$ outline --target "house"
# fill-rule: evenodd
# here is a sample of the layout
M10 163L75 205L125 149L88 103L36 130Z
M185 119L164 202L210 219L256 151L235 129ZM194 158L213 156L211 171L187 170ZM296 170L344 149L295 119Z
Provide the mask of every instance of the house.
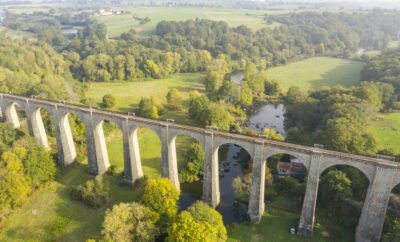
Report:
M303 163L299 160L295 158L291 158L290 161L291 162L284 162L282 161L278 162L277 167L277 171L279 175L279 178L283 178L289 175L293 176L294 177L302 177L306 172L306 168Z
M290 161L291 166L290 175L294 177L299 177L303 176L306 172L306 168L303 162L296 158L291 158Z
M289 162L284 162L280 161L280 163L279 161L277 165L277 169L279 176L279 178L283 178L289 175L290 175L291 169L291 163Z

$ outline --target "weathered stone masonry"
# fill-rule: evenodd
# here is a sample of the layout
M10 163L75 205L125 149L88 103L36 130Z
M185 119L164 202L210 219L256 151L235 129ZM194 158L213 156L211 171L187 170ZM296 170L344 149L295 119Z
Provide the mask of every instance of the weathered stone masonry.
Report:
M236 144L245 149L253 159L252 181L248 213L252 223L258 223L264 211L265 167L267 158L277 154L288 154L294 156L303 161L308 171L307 186L300 220L298 228L298 234L310 236L313 230L319 179L322 172L330 167L337 165L348 165L363 171L370 183L360 219L356 231L356 241L379 241L382 231L384 219L391 190L400 182L400 166L396 163L376 158L367 157L274 141L217 131L153 120L74 105L23 97L15 95L0 93L0 107L3 120L10 122L16 128L20 126L16 110L16 104L26 111L29 132L35 138L38 145L48 148L47 138L40 113L40 109L46 109L54 119L59 161L65 166L73 162L76 157L76 152L68 119L68 114L73 114L79 117L85 125L85 133L88 161L88 172L92 174L104 174L109 166L109 161L102 124L104 120L112 121L120 128L123 134L124 164L124 180L132 184L137 178L143 176L137 134L138 127L146 127L154 131L160 139L162 144L162 176L167 178L179 189L178 173L175 142L176 137L180 135L187 135L196 139L202 146L205 153L203 187L203 200L215 208L220 202L218 167L218 148L224 144Z

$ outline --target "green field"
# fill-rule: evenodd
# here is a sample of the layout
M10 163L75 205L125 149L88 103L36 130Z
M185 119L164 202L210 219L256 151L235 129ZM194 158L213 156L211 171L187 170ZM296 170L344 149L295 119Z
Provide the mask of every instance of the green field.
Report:
M169 90L173 88L177 88L183 99L183 104L184 108L179 112L173 111L168 111L161 118L170 118L178 120L181 122L191 122L188 118L187 114L188 100L190 91L197 91L201 93L205 91L203 81L205 75L202 73L186 73L184 74L178 74L160 79L153 79L140 81L130 82L106 83L90 83L88 92L86 93L86 97L93 99L100 104L103 96L107 94L112 94L117 98L118 104L117 111L128 112L137 109L141 98L144 97L154 96L159 100L161 104L166 104L166 96Z
M336 86L340 85L346 87L356 86L360 81L360 74L363 64L362 62L355 61L344 59L325 57L314 57L301 61L292 63L282 66L272 68L267 70L268 75L270 79L276 79L282 83L285 90L292 86L297 86L304 89L312 88L317 89L324 86Z
M8 38L22 40L24 37L27 38L32 41L36 41L37 39L37 37L32 33L24 31L14 30L9 29L5 27L0 27L0 37L6 37L4 38L10 37Z
M370 122L368 128L369 132L379 141L379 149L388 149L392 150L396 154L400 154L400 112L384 114L377 114Z
M311 238L290 234L290 228L294 227L297 231L297 227L299 220L299 215L294 213L284 211L269 207L266 207L260 224L256 225L250 224L251 223L238 224L228 229L228 242L241 241L247 241L258 242L265 241L272 242L283 241L287 242L292 241L342 241L340 242L349 241L354 241L354 232L329 220L319 220L318 215L315 224L319 223L321 225L314 227L313 234ZM321 232L327 233L329 237L323 237Z
M98 21L105 24L110 31L111 37L116 37L123 33L128 31L133 28L142 36L148 36L154 33L156 25L162 20L171 21L173 20L180 21L191 19L200 18L227 22L232 28L241 25L245 25L254 30L260 29L264 27L274 27L280 25L276 23L269 25L266 24L261 15L262 15L267 11L255 10L231 9L197 8L183 7L138 7L136 8L127 8L122 10L131 11L131 14L127 14L103 16L99 16L93 17ZM148 23L141 25L138 20L133 19L134 14L141 18L148 17L152 20Z

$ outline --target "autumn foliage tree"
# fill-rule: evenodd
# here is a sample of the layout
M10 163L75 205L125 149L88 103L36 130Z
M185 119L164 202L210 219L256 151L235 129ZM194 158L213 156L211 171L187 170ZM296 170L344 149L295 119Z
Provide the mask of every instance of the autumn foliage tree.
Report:
M160 229L161 233L165 232L167 228L171 225L178 211L178 203L180 191L175 188L172 184L168 178L162 178L157 180L149 180L145 187L144 186L143 193L141 199L142 203L156 212L160 215L160 219L157 221L157 225Z
M112 209L107 209L102 226L103 228L101 232L105 240L116 241L114 242L136 241L140 242L153 241L159 233L158 229L155 225L159 218L158 214L140 203L134 202L132 203L123 203L113 206Z

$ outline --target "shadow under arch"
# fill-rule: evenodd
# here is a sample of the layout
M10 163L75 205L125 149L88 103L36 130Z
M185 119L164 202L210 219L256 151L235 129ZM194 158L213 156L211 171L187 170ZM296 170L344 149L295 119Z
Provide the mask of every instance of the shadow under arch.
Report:
M214 149L214 155L218 154L218 168L219 186L220 202L217 209L221 214L225 224L240 223L247 220L247 204L242 202L238 199L240 195L234 190L234 180L242 180L246 172L252 172L248 170L252 158L251 153L247 149L237 144L223 143Z
M368 176L365 172L357 167L345 164L336 164L338 165L333 165L321 171L319 178L316 209L316 219L314 224L321 224L332 237L342 238L346 238L349 240L354 240L357 225L358 225L364 203L370 183Z

